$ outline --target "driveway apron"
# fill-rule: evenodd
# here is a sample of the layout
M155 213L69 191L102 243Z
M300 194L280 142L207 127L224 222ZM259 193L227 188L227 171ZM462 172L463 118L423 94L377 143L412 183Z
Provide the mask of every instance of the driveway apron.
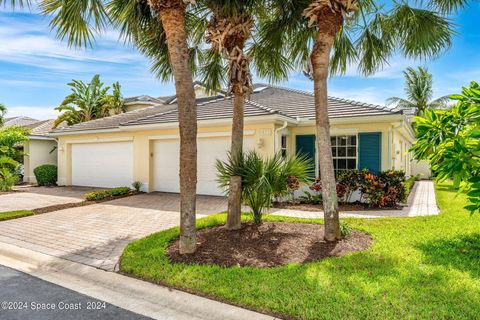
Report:
M133 240L141 238L153 233L179 225L179 194L153 193L134 196L94 205L74 208L18 219L0 222L0 241L80 263L111 271L118 269L118 260L126 245ZM197 203L197 218L226 210L227 204L224 197L198 196Z

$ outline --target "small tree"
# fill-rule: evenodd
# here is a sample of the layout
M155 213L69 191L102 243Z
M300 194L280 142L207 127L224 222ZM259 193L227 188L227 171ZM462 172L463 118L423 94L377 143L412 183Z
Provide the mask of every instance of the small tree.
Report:
M387 100L387 104L402 108L409 108L415 110L415 115L422 115L427 108L440 108L448 106L449 97L445 96L432 100L433 96L433 78L426 68L418 67L418 71L410 67L403 73L405 77L405 85L404 89L406 98L392 97Z
M480 211L480 85L472 81L469 88L463 88L462 93L453 95L449 98L458 101L450 110L440 110L426 109L423 117L415 117L417 140L411 149L416 159L429 161L433 169L437 174L437 180L442 181L452 177L456 188L460 187L461 181L469 183L465 185L469 190L467 194L471 203L466 208L473 212Z
M30 132L29 130L23 127L19 126L11 126L4 128L0 128L0 157L7 157L19 162L21 162L24 154L21 147L25 141L28 141L28 135Z

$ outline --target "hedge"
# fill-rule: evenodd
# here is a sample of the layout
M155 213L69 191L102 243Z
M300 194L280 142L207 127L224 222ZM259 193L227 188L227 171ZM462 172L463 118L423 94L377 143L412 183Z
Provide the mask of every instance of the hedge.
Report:
M55 186L57 182L57 165L47 164L46 165L42 165L34 169L34 174L36 178L38 186Z
M101 190L94 191L86 194L85 195L86 200L91 201L95 201L102 200L113 197L126 195L130 193L131 189L128 187L117 187L117 188Z

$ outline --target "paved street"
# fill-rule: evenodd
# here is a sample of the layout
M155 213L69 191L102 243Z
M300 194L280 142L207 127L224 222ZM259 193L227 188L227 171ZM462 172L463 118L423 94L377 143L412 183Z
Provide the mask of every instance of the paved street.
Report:
M145 317L75 292L39 279L26 274L0 265L0 319L5 320L18 320L16 319L40 320L63 319L61 320L80 319L106 319L104 320L113 319L118 320L127 319L131 320L150 319ZM22 308L22 310L4 310L9 307L16 309ZM73 310L60 310L69 308Z

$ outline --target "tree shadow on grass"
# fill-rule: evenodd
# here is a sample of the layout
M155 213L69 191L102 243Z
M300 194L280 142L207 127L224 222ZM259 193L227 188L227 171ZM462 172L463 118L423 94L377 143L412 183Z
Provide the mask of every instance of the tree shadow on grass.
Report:
M480 276L480 233L475 234L471 234L453 238L442 239L438 239L419 244L416 247L422 251L427 262L432 264L445 266L469 273L473 276L479 278Z

